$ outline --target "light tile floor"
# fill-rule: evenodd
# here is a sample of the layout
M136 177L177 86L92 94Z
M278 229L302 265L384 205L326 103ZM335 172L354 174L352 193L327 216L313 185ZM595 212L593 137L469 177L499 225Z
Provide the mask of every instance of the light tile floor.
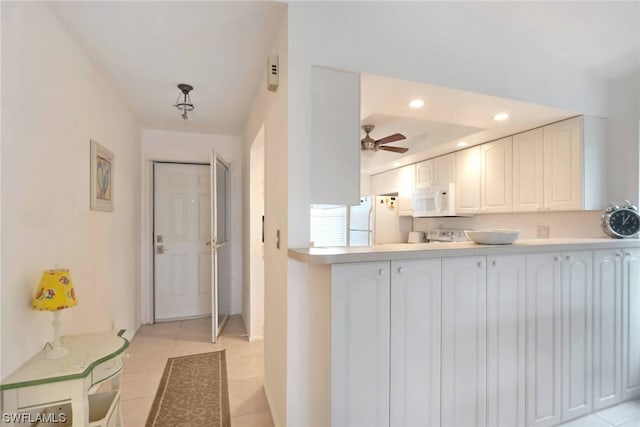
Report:
M561 425L560 427L611 427L615 426L626 427L640 427L640 400L623 402L622 404L609 408L603 410Z
M129 357L122 375L121 386L121 408L124 425L128 427L140 427L144 426L168 357L173 357L226 349L227 372L231 417L231 422L234 427L265 427L273 425L263 386L264 369L263 362L264 347L262 342L250 343L247 338L243 321L240 315L235 315L230 318L216 344L210 343L211 333L211 319L207 318L143 325L131 342L129 349Z

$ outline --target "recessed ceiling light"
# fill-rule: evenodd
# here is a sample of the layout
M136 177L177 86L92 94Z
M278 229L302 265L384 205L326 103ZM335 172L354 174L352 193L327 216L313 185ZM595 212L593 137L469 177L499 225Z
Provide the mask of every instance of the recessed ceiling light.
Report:
M457 146L460 147L465 147L469 144L465 141L461 141L457 143Z
M509 114L505 113L499 113L494 116L493 119L497 121L501 121L505 120L509 118Z
M424 105L424 101L421 99L413 99L409 104L410 107L415 109L422 108Z

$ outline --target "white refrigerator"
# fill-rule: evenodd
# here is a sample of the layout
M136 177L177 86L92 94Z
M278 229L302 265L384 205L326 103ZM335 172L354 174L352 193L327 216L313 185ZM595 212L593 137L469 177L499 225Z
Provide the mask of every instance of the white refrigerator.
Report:
M369 246L378 244L397 243L406 243L408 238L408 234L412 229L412 216L398 216L398 198L394 196L369 196L361 199L361 204L358 206L351 206L349 218L349 246Z

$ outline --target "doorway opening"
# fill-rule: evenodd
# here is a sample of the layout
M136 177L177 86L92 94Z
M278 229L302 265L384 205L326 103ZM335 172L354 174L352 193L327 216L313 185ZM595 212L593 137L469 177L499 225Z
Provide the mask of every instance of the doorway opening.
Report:
M221 331L231 310L230 257L228 247L227 205L228 165L212 156L212 164L153 162L153 322L161 322L211 316L212 332L212 342L216 342L217 337Z
M249 187L249 280L245 281L243 292L243 316L248 332L250 341L262 340L264 336L264 164L265 160L264 147L264 124L259 130L250 148Z

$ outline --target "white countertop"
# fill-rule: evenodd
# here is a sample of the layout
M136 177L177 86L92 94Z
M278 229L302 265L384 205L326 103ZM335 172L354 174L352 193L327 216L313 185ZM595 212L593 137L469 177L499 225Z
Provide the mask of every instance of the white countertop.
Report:
M587 239L573 238L551 239L521 239L510 245L481 245L471 242L449 243L420 243L416 244L404 243L356 247L317 247L311 248L289 249L288 253L289 257L298 261L311 264L335 264L339 263L411 259L452 256L516 254L535 252L589 250L640 247L640 239L615 239L602 237Z

